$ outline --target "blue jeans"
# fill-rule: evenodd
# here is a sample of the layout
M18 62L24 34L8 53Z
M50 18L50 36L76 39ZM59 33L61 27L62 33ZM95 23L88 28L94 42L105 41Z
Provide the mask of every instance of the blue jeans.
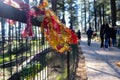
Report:
M116 39L114 38L113 37L112 42L113 46L116 46Z
M91 38L88 38L87 43L89 47L91 43Z
M109 38L106 38L105 41L105 48L109 48L108 47Z

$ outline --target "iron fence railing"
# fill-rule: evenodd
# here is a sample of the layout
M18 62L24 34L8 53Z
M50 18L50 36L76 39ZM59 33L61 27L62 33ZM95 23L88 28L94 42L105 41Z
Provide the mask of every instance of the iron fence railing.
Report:
M40 28L35 26L33 27L34 37L30 37L24 38L21 37L21 32L25 26L25 24L20 22L16 22L15 24L9 24L6 19L2 18L0 20L0 80L54 80L64 80L68 79L69 80L73 80L74 76L75 69L77 56L77 50L76 45L72 45L72 51L70 52L66 52L63 54L59 54L51 48L48 44L48 43L43 36L41 30L40 32Z

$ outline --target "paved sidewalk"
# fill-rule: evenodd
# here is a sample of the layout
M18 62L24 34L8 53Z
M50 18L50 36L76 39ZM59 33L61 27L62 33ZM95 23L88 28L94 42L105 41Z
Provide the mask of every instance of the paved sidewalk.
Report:
M82 36L81 40L81 44L80 44L84 55L85 57L85 61L86 65L87 73L88 80L120 80L120 67L116 66L115 62L116 62L120 61L120 49L111 47L111 48L108 49L110 50L101 49L100 47L100 43L98 42L92 41L92 42L91 46L87 46L86 40L87 42L87 40L85 36Z

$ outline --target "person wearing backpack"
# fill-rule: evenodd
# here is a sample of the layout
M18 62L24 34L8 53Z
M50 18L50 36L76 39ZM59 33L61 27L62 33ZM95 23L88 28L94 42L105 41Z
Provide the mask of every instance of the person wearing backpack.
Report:
M93 32L92 28L90 26L89 29L87 31L87 43L89 47L91 44L91 40Z

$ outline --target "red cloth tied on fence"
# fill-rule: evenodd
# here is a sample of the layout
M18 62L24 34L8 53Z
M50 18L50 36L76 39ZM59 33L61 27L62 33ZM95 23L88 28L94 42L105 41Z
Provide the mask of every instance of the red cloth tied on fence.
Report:
M71 31L71 44L78 44L78 38L74 31L71 30L70 33Z
M56 22L55 18L53 17L55 16L51 16L52 26L53 24L53 29L59 34L61 34L60 24Z
M22 32L22 37L26 37L31 36L32 38L33 34L32 27L31 19L31 15L34 14L29 11L31 10L27 11L26 15L27 19L27 24L25 28Z
M51 10L46 10L45 15L45 17L41 25L42 28L46 30L44 30L45 32L44 31L46 38L50 45L54 49L58 52L63 53L65 51L69 51L70 49L69 43L70 44L77 44L78 39L76 35L72 30L68 28L63 24L59 21L58 17L56 16L55 15Z

